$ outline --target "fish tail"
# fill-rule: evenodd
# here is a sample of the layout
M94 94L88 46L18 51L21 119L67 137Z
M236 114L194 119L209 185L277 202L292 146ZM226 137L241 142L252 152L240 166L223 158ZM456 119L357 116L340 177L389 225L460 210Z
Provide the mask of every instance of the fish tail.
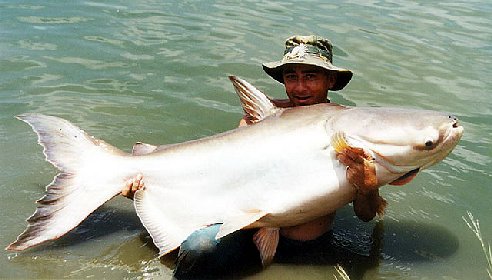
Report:
M66 120L56 117L37 114L25 114L16 117L30 125L37 135L39 144L43 147L46 160L56 167L59 171L52 182L46 186L46 194L37 201L38 205L33 215L27 219L28 225L25 231L18 236L17 240L7 246L6 250L19 251L62 236L82 222L85 218L105 202L120 192L124 178L118 177L118 172L111 171L108 167L114 164L117 156L125 155L125 153L100 140L94 138Z

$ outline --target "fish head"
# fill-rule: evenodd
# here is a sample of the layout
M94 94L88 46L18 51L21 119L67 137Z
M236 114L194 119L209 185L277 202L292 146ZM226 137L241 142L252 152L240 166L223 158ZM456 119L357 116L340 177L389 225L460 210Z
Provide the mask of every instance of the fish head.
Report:
M454 148L458 143L463 133L463 128L456 117L452 115L434 111L393 108L360 108L345 109L331 124L338 138L342 133L346 146L361 149L371 163L375 165L376 175L379 187L385 184L401 185L406 184L414 178L418 172L431 166L443 160ZM339 146L334 148L340 150Z

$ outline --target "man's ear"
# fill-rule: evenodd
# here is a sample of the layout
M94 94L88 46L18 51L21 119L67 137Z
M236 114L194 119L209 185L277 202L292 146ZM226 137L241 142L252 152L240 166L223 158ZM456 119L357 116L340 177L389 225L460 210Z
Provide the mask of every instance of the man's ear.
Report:
M338 76L336 72L332 72L328 71L327 74L328 83L329 85L329 89L333 88L334 84L335 85L337 77Z

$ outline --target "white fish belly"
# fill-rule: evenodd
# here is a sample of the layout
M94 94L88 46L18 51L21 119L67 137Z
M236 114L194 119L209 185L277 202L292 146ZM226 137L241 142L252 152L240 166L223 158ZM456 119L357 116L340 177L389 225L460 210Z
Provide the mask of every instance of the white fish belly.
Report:
M185 227L200 227L215 223L220 223L231 217L239 216L248 211L263 211L270 214L261 220L262 225L288 226L302 223L331 212L351 201L354 191L345 180L345 168L339 164L330 145L331 136L326 133L324 122L310 123L296 130L286 129L277 122L274 127L260 124L254 125L258 128L244 130L179 147L175 147L158 154L140 157L138 170L144 175L148 202L157 205L149 208L159 209L166 220L175 222Z

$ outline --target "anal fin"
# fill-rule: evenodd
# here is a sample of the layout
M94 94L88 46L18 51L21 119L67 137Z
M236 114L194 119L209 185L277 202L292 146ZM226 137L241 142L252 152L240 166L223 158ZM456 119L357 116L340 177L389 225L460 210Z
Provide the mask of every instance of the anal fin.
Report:
M268 227L264 227L259 229L253 236L253 240L258 250L259 250L262 263L263 266L267 266L271 264L273 260L279 241L279 228Z
M266 212L259 210L252 210L250 211L245 211L242 215L230 217L226 220L225 220L216 236L216 239L219 239L227 235L243 228L257 221L267 214Z

